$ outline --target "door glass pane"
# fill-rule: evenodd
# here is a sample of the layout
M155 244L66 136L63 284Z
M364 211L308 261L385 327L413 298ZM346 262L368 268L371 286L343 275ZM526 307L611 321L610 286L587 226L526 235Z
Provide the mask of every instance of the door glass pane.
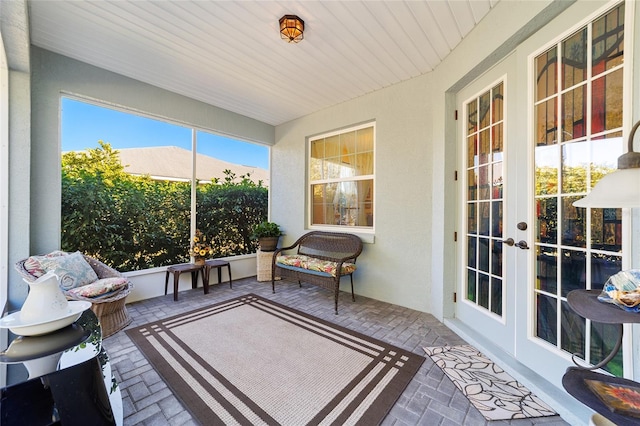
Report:
M557 99L553 98L536 105L535 127L536 131L535 138L536 145L549 145L557 143Z
M467 199L469 201L473 201L477 200L478 192L478 183L477 168L473 168L467 172L467 188L468 186Z
M478 121L477 100L475 99L466 105L467 109L467 134L471 135L475 134L478 130Z
M479 135L479 164L485 164L489 162L491 158L490 153L491 155L491 145L490 132L488 129L480 132Z
M570 291L578 289L586 289L586 255L584 251L570 250L563 250L561 252L561 295L565 298Z
M580 138L586 135L585 119L586 113L586 85L583 85L567 92L562 95L562 102L563 108L562 121L563 125L562 140L565 141Z
M586 195L600 178L617 169L617 158L625 151L621 136L623 110L624 2L616 7L561 41L533 60L537 78L532 83L537 94L532 106L534 111L535 216L537 220L535 231L536 264L534 294L536 318L535 331L537 337L569 353L576 353L588 362L596 363L609 353L611 330L573 314L566 301L567 294L574 289L601 289L606 280L621 269L623 240L621 209L576 208L573 203ZM620 373L622 364L620 358L605 366L608 371ZM559 75L555 67L561 71L562 79L551 81ZM556 131L559 124L563 130L560 135ZM558 61L556 51L562 52ZM588 61L588 51L593 57Z
M501 277L502 273L503 265L502 267L503 255L502 251L503 249L503 245L502 241L496 240L492 240L491 260L492 258L491 270L492 274Z
M492 128L492 141L493 145L492 147L493 161L502 161L503 149L503 137L504 139L503 130L503 126L501 122Z
M626 145L621 132L614 132L597 138L591 142L591 148L593 153L589 162L590 168L589 173L590 185L592 189L603 176L617 169L617 160L619 156L626 152Z
M479 211L479 226L480 224L479 234L484 236L488 236L490 227L490 203L486 202L478 203Z
M571 354L578 354L581 358L585 358L585 339L586 319L576 314L569 306L567 302L563 301L561 305L562 315L561 340L561 348Z
M536 200L537 206L536 241L538 242L550 244L556 244L557 240L557 198L553 197L554 198L540 198Z
M535 195L557 194L558 190L558 173L560 161L558 146L539 146L535 148Z
M473 167L474 165L478 165L478 147L477 134L474 134L467 138L467 167Z
M479 192L479 200L488 200L490 196L491 192L491 181L490 170L489 166L481 166L478 170L478 174L479 182L478 180Z
M563 245L578 247L586 247L586 235L585 231L586 227L586 209L573 206L573 203L582 197L562 197L562 210L561 215L562 219L561 223L562 241Z
M502 209L503 203L495 200L492 204L492 214L491 212L492 219L491 234L493 237L500 238L502 237L502 220L503 214Z
M618 66L622 65L624 57L624 5L621 5L594 22L592 28L592 71L594 75L601 73Z
M478 305L486 309L489 309L489 298L490 294L489 285L489 276L485 274L479 273L478 276Z
M539 246L536 249L536 269L536 289L553 294L557 294L557 283L558 259L557 250L549 247Z
M475 237L471 237L467 239L467 251L468 257L467 266L470 268L476 268L476 262L477 264L476 258L477 248L477 238Z
M597 133L608 130L622 127L622 110L623 70L619 69L595 80L592 84L592 133Z
M557 300L553 297L543 294L538 293L536 296L536 336L554 345L557 345Z
M467 206L467 230L469 234L477 234L477 204L473 203L469 203Z
M466 140L467 190L466 210L467 214L467 270L465 287L467 300L497 315L502 317L503 279L503 253L502 249L504 192L505 178L503 174L503 155L505 147L504 130L504 83L499 83L466 104L467 110Z
M621 244L622 240L622 213L621 209L591 209L591 234L592 248L600 250L606 250L612 252L621 252L622 248ZM610 261L615 258L609 257Z
M590 362L596 364L601 361L609 355L617 342L620 331L616 325L608 324L604 324L591 322L591 330L590 353L591 357ZM623 371L622 367L623 363L622 355L623 351L619 350L613 360L608 363L608 370L613 374L617 376L623 376Z
M557 76L557 47L553 47L543 54L539 55L535 60L535 73L536 77L535 90L535 100L540 101L557 93L557 85L558 81Z
M502 280L498 278L491 278L491 298L490 303L491 307L491 311L496 314L501 315L502 313L502 291L503 289L502 284Z
M489 251L489 247L490 239L480 237L478 243L479 241L478 250L478 270L489 273L489 262L490 256Z
M603 287L607 280L613 275L621 271L622 269L622 257L599 253L593 253L591 256L591 268L592 274L591 279L592 287L599 288Z
M586 192L587 182L586 158L585 153L588 153L589 147L589 142L584 141L562 144L562 193L569 194L581 193Z
M568 88L584 81L587 76L587 27L582 30L577 32L571 36L562 43L563 83L563 88Z
M469 270L468 272L467 283L467 291L466 296L468 301L475 302L476 300L476 296L477 292L476 287L476 273L473 271Z

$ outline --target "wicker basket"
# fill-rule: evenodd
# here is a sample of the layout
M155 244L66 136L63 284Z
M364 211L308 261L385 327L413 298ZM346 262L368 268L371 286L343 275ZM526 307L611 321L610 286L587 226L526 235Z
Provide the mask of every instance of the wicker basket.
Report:
M262 282L271 281L271 277L272 261L274 253L273 251L264 252L258 249L257 254L257 281ZM280 279L278 276L276 279Z
M124 328L132 322L125 305L127 297L133 287L132 283L128 281L127 286L113 296L99 299L77 296L71 297L67 295L67 298L71 300L82 300L92 302L91 309L96 315L100 323L103 338L109 337ZM96 273L98 278L123 277L121 273L101 262L88 256L83 255L85 259ZM36 277L32 276L24 267L24 264L27 259L23 259L15 264L15 268L20 275L29 281L35 281Z

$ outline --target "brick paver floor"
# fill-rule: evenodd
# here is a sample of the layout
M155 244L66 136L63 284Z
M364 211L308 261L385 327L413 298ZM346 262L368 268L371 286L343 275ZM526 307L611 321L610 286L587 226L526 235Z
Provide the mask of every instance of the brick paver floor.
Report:
M277 284L276 293L272 294L270 283L259 282L254 277L235 281L231 290L227 284L213 285L208 295L204 295L201 288L181 292L179 301L174 302L171 294L126 305L133 319L133 327L249 293L253 293L385 341L424 356L423 346L429 346L466 344L461 338L429 314L359 296L352 303L350 293L340 292L339 315L334 314L333 296L328 292L305 283L300 289L296 283L282 282ZM495 426L544 424L549 426L568 425L559 416L533 419L488 422L432 361L427 357L422 366L382 423L389 426L416 425L488 425ZM123 399L124 425L188 425L197 424L149 363L123 331L104 340L104 345L110 357L112 369L119 383Z

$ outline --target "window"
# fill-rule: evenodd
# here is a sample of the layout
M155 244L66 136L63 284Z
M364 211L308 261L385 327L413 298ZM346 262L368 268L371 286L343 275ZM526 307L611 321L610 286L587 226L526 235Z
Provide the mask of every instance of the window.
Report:
M199 228L212 244L214 258L253 253L258 244L250 238L252 225L267 219L268 203L268 147L234 140L200 130L70 99L62 98L62 198L61 249L69 251L79 250L122 271L145 269L189 261L190 239Z
M329 133L310 138L309 163L310 225L320 227L346 227L372 230L374 225L374 171L375 123L369 123L336 132Z
M623 121L624 4L621 4L551 47L534 59L535 76L534 111L536 231L535 335L560 349L579 356L592 364L599 362L610 352L617 335L616 327L588 321L574 313L566 302L566 295L573 289L601 289L608 278L622 269L622 214L620 209L589 209L573 207L573 203L587 194L600 178L616 169L617 157L623 153L622 127ZM621 352L605 368L619 376L622 372L622 359Z

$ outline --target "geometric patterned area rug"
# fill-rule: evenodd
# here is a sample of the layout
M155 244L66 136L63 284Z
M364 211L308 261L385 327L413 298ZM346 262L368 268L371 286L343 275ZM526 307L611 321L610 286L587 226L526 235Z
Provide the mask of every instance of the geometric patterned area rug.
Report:
M502 420L554 416L558 414L529 390L471 345L426 347L423 349L454 383L487 420Z
M196 420L205 425L220 424L271 425L342 424L380 424L426 358L252 294L248 294L217 304L127 330L129 336Z

